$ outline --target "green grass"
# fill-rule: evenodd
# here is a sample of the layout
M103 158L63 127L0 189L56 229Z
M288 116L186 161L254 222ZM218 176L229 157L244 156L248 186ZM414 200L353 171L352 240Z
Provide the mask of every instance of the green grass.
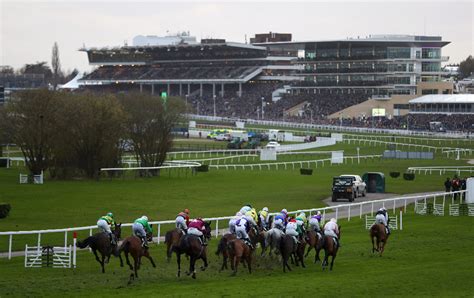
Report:
M370 241L362 220L353 219L349 222L341 221L342 242L343 246L339 252L332 272L322 272L320 264L312 264L313 252L306 260L306 268L292 266L293 271L283 274L279 260L270 260L257 257L254 263L254 270L251 275L241 266L237 277L230 277L230 271L218 272L220 261L214 254L217 239L213 238L208 249L211 266L205 272L197 271L197 281L185 275L178 279L175 274L177 269L174 255L171 264L165 261L164 246L154 246L151 251L158 268L152 268L148 261L144 259L139 278L128 285L129 269L119 267L117 259L112 259L105 274L99 273L99 265L95 261L92 254L87 251L78 253L78 268L74 270L42 268L38 269L23 269L23 258L15 258L11 261L0 259L0 296L136 296L140 295L153 296L187 296L191 295L199 297L245 296L300 296L315 293L319 296L380 296L381 294L389 296L471 296L474 290L474 283L468 281L473 272L474 256L471 252L474 244L474 218L462 217L439 217L414 215L410 213L404 216L404 230L393 232L382 258L372 255ZM189 263L183 258L183 265L186 270Z

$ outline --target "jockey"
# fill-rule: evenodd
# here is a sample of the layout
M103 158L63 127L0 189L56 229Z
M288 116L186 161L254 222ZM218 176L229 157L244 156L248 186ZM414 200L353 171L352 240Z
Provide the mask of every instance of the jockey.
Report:
M110 239L111 245L115 246L116 245L116 241L113 233L111 229L111 228L115 226L114 216L112 212L108 212L105 216L100 217L98 221L97 220L97 225L100 231L104 232L108 235Z
M298 241L296 237L299 235L297 229L297 223L296 219L292 219L294 218L290 219L286 226L286 228L285 233L292 236L296 244Z
M284 216L284 220L285 224L285 226L288 221L288 214L287 209L282 209L280 213Z
M248 205L245 205L241 208L239 212L243 214L246 214L247 212L252 210L252 206L250 204L246 204Z
M309 219L309 224L312 230L314 230L319 236L320 238L321 234L321 230L320 226L321 218L321 213L320 211L316 211L318 212Z
M250 231L251 225L250 221L248 216L242 216L241 218L237 220L235 224L235 228L236 234L238 239L242 239L252 250L254 248L249 238L248 233Z
M307 220L306 216L304 212L301 212L296 218L297 227L297 231L300 238L305 234L305 226L307 222Z
M251 228L256 228L257 226L257 224L254 218L256 215L256 213L251 210L252 211L248 211L244 216L244 217L250 225Z
M376 212L376 218L375 216L376 223L381 223L385 226L387 233L387 235L390 235L391 231L388 225L389 221L389 216L387 210L383 207Z
M337 219L333 218L331 218L329 222L327 222L324 226L324 235L327 236L333 237L333 238L335 241L337 246L340 247L340 245L338 237L339 232L337 223Z
M238 220L242 217L242 213L238 212L237 212L235 216L229 220L229 232L233 234L236 234L235 228L235 224L237 220Z
M258 214L256 210L254 209L256 208L252 208L250 211L252 219L253 219L256 224L258 221Z
M207 246L207 244L205 240L203 232L205 231L205 226L204 221L200 218L196 218L189 223L188 228L188 234L190 234L195 235L199 237L203 246Z
M176 226L176 228L180 229L186 233L187 233L187 231L189 223L189 211L188 209L184 209L184 211L180 212L176 218L175 220Z
M280 213L275 216L273 224L275 228L277 228L283 231L285 227L285 223L286 219L285 215L281 213Z
M132 228L133 234L141 239L142 243L143 248L148 248L147 235L147 233L153 233L153 231L148 222L148 217L144 215L143 216L135 220L133 225Z
M266 230L268 229L268 225L269 217L268 209L269 208L265 207L260 211L259 210L258 215L262 224L263 229Z

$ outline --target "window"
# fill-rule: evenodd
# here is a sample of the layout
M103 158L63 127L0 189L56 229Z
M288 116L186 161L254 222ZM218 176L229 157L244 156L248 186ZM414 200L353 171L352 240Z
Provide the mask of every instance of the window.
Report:
M441 57L441 49L439 48L423 48L422 51L422 58L425 59L440 59Z
M394 104L394 109L401 109L408 110L409 108L409 104Z
M388 47L387 50L387 58L410 58L410 48L402 48L396 47L398 48L392 47Z
M422 91L422 95L437 94L438 94L438 90L436 89L423 89Z

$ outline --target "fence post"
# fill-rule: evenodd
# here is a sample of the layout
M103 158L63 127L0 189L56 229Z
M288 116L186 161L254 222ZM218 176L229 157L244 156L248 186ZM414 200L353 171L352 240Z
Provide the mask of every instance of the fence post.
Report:
M373 216L374 202L372 202L371 205L371 216Z
M64 244L65 250L67 246L67 231L65 231L64 240L65 243Z
M400 208L400 218L399 216L400 220L400 230L403 230L403 212Z
M38 251L40 246L41 240L41 233L38 233L38 244L37 242L38 249Z
M351 209L351 205L349 203L348 210L348 221L350 221L351 211L350 213Z
M362 204L360 204L360 218L362 218Z
M335 215L336 221L338 218L338 209L340 208L336 208Z
M158 229L158 234L157 236L158 240L157 238L157 243L160 244L161 227L161 225L162 224L158 223L158 227L157 231Z
M12 242L13 234L10 234L9 237L9 245L8 258L10 261L12 254ZM26 259L26 256L25 257Z
M216 220L216 234L215 236L217 239L218 235L218 226L219 220Z

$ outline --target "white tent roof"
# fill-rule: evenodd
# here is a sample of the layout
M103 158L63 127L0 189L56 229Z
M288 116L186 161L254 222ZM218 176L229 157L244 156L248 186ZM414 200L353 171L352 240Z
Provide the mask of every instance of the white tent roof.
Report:
M84 76L80 73L78 73L74 78L65 84L61 86L59 86L59 89L75 89L79 88L79 84L78 80L79 80Z
M425 95L409 101L410 104L417 104L438 103L470 103L474 104L474 94L447 94L445 95Z

